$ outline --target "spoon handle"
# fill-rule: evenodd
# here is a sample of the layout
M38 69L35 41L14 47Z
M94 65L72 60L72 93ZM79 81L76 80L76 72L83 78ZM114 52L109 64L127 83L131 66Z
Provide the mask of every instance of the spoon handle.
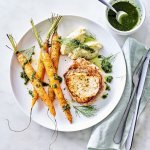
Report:
M110 4L104 0L97 0L99 1L105 5L112 10L117 14L117 11L113 8L111 4Z

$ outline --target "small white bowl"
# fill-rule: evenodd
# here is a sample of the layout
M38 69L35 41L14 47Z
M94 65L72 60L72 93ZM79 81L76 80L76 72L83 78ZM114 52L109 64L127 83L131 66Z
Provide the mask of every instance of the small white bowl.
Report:
M134 0L127 0L130 2L135 4L135 6L136 6L140 9L140 13L139 11L141 17L140 17L139 21L135 27L132 27L134 28L128 31L122 31L118 30L112 26L108 20L108 10L110 9L106 8L105 14L107 22L110 28L118 34L121 35L128 35L132 34L138 30L142 25L144 21L146 16L145 13L145 8L141 1L137 0L132 1ZM113 4L117 2L124 1L128 1L126 0L116 0L118 1L114 0L110 0L110 4Z

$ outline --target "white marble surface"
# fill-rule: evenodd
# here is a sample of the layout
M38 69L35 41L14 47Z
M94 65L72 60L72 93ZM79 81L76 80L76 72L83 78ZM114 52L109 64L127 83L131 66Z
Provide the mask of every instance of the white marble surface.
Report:
M63 14L71 14L83 16L94 20L100 23L103 23L104 17L104 7L96 0L21 0L0 0L0 65L0 75L1 79L0 86L0 150L40 150L47 150L49 144L52 131L42 127L37 124L33 122L28 130L22 133L14 133L9 131L5 119L8 118L11 120L12 125L18 129L27 124L28 118L19 108L16 104L13 95L11 88L9 77L9 71L10 63L12 52L4 46L9 43L6 37L6 33L12 33L18 41L21 37L27 30L30 26L29 20L31 17L37 22L49 17L52 12ZM60 132L57 141L54 146L54 150L86 150L86 146L92 130L91 128L79 132L69 133L64 133ZM148 104L144 111L141 115L136 129L136 135L134 141L133 150L149 150L150 148L150 104ZM132 36L148 46L150 46L150 8L150 2L147 0L143 0L144 5L145 3L147 17L142 29ZM121 46L122 46L124 42L127 37L118 36L114 34L115 37Z

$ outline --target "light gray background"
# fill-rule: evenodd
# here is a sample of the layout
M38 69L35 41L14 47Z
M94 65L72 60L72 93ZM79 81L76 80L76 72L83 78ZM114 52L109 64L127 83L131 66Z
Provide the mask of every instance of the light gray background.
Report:
M51 12L62 14L69 14L78 15L89 18L97 22L103 24L107 28L105 24L104 13L105 7L100 4L97 0L21 0L0 0L0 80L1 78L0 85L0 150L48 150L48 146L50 141L50 137L52 133L52 131L42 127L37 124L33 122L28 130L22 133L14 133L9 131L5 119L8 118L11 120L11 125L17 128L17 129L25 126L29 119L19 108L16 104L13 95L11 88L9 77L9 71L10 63L12 52L4 46L9 43L6 37L6 33L12 33L17 41L21 38L21 37L27 30L30 26L29 20L32 17L36 23L50 17ZM86 150L86 146L92 130L92 128L78 132L70 133L65 133L59 132L59 135L57 141L54 146L54 150ZM144 111L141 115L136 129L136 135L134 141L133 150L149 150L150 148L150 104L148 104ZM142 0L146 8L146 20L142 28L135 34L131 36L134 37L141 42L150 47L150 4L149 0ZM119 43L121 47L128 36L119 36L112 33Z

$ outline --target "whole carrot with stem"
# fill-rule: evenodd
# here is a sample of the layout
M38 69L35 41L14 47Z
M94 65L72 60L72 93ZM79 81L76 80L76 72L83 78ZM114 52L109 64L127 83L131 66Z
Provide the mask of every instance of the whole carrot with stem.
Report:
M56 28L52 36L51 41L51 42L50 57L54 66L54 67L56 70L57 73L58 68L60 53L60 47L59 36L57 32L57 28ZM49 97L53 100L51 101L54 101L55 95L53 90L50 86L48 89L48 93ZM59 76L54 77L56 78Z
M38 34L37 32L35 36L39 39L37 41L39 45L40 49L40 54L38 62L37 74L40 80L43 81L45 73L45 69L44 65L42 61L42 55L41 46L42 48L43 44L46 50L47 51L48 51L49 45L49 41L50 35L48 31L47 37L44 44L42 43L42 39L41 38ZM34 89L32 93L32 95L33 95L31 108L33 108L33 107L35 104L39 96L38 95L38 94L35 89ZM49 91L51 92L48 92L48 95L51 101L53 101L54 97L54 92L51 90L52 91L48 90ZM33 20L31 18L31 24L33 24ZM34 30L36 29L33 28L34 34L35 32Z
M28 60L27 62L27 59L22 53L17 50L17 46L16 45L13 37L11 36L13 35L7 35L7 36L11 43L14 50L15 55L16 54L18 61L22 67L29 79L34 88L45 104L48 106L49 110L54 117L56 114L54 106L52 102L53 101L50 101L49 97L46 92L42 86L42 85L41 81L40 81L38 76L32 66ZM32 108L31 109L32 111Z
M57 32L57 28L56 27L52 36L51 43L51 45L50 56L52 60L54 67L56 70L57 72L58 68L58 65L60 53L60 46L59 37ZM45 69L43 64L41 60L42 58L41 53L40 51L40 56L38 65L37 74L41 80L42 82L44 77L45 71ZM53 90L50 86L48 89L48 94L51 100L53 101L55 97L55 95ZM32 106L33 107L35 103L38 98L38 95L34 89L33 93ZM51 34L50 35L48 31L48 34L44 44L45 44L46 51L47 50L48 50L49 41L48 38L50 38ZM38 43L41 48L42 45L41 38L37 33L36 37L37 36L39 40L38 39ZM31 18L31 22L33 25L33 21Z
M39 78L41 81L41 83L44 79L45 71L44 63L43 65L42 58L42 52L40 49L40 55L38 61L38 65L37 72L36 73ZM34 89L32 93L32 95L33 95L31 108L33 108L33 107L35 104L39 96L35 89ZM41 48L42 44L41 46L42 42L41 43L42 40L39 36L38 44L39 44ZM48 50L48 46L49 48L47 41L45 43L45 48L47 52ZM32 18L31 21L32 23Z
M61 88L60 85L59 81L55 79L55 75L57 75L56 70L54 67L53 63L48 53L45 48L44 43L42 47L42 61L45 67L46 71L47 74L50 81L50 85L53 89L56 97L58 101L66 116L70 123L72 123L72 116L70 111L70 107L66 100L65 99ZM46 39L48 40L51 35L54 31L56 27L57 27L59 22L61 18L61 16L57 16L49 30L48 35ZM38 42L39 38L38 40L39 35L33 22L31 22L34 33L37 40Z

